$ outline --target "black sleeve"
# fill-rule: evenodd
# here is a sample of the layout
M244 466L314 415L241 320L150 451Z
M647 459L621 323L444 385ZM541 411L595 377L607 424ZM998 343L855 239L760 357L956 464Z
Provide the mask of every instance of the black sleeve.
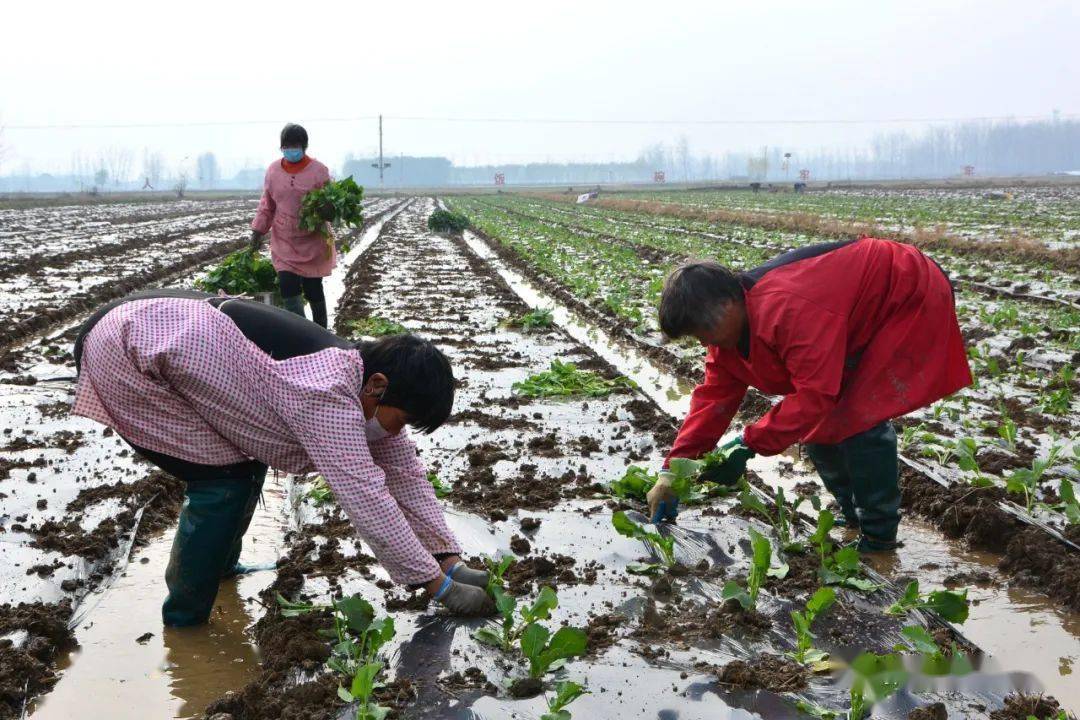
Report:
M284 309L255 301L240 299L230 299L219 306L222 312L229 316L247 338L276 360L310 354L331 347L352 348L353 344L317 324Z
M77 373L80 367L85 336L104 315L121 304L135 300L165 298L203 299L208 300L230 317L247 338L276 360L310 354L330 347L353 348L354 344L315 324L287 310L251 300L222 298L209 293L180 289L153 289L136 292L104 304L84 322L76 338L73 351Z

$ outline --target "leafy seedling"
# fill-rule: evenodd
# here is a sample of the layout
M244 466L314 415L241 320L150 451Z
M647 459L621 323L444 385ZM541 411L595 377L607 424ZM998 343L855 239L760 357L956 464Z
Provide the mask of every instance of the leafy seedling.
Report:
M601 377L593 371L579 370L574 363L566 363L556 359L551 362L549 370L535 374L512 385L512 390L517 394L528 397L604 397L614 392L634 387L633 382L624 376L609 380Z
M588 692L580 684L570 681L560 681L556 686L556 695L552 698L548 698L548 712L542 715L540 720L571 720L571 713L565 708L583 694Z
M751 550L751 564L748 572L746 589L736 581L729 581L724 585L721 595L725 601L734 599L746 610L753 610L756 606L758 595L766 577L771 576L782 578L788 573L788 566L784 564L775 568L771 568L772 550L769 540L754 529L750 527Z
M897 691L906 683L908 675L903 666L902 659L896 654L880 655L872 653L862 653L850 664L854 677L850 693L850 703L849 720L862 720L874 704L882 702Z
M384 667L383 662L371 662L358 667L354 675L349 690L339 685L337 693L339 698L348 703L357 702L356 720L382 720L390 713L391 708L379 705L371 700L375 688L380 684L377 679Z
M808 601L804 611L791 611L790 615L797 635L797 650L787 654L797 662L811 666L815 670L822 669L829 656L826 652L813 648L813 641L815 637L811 631L811 627L816 617L833 605L836 598L835 590L830 587L819 587Z
M818 551L820 564L824 568L827 556L831 553L833 545L829 536L829 533L835 524L835 517L833 513L827 509L821 509L818 513L818 517L814 533L810 536L809 541Z
M444 498L452 492L452 488L441 480L435 472L428 472L427 479L434 489L437 498Z
M320 475L316 478L306 496L317 505L321 505L331 501L333 497L333 493L324 477Z
M545 329L554 326L553 310L546 308L535 308L524 314L508 320L506 326L513 328L519 328L524 331L527 332L537 329Z
M1072 481L1067 478L1062 478L1059 485L1059 493L1060 502L1051 507L1063 513L1070 524L1080 524L1080 508Z
M1062 449L1060 445L1053 445L1046 458L1033 460L1031 468L1023 468L1013 471L1006 479L1006 490L1011 493L1024 495L1026 512L1030 515L1034 506L1038 487L1041 482L1046 471L1055 464Z
M648 493L657 482L658 474L650 472L645 468L638 466L629 466L622 477L609 483L608 490L612 496L622 499L632 499L644 502Z
M674 538L650 531L629 519L624 511L616 511L612 517L612 524L619 534L645 542L658 557L664 567L670 567L675 564L674 545Z
M879 585L868 579L861 577L862 569L859 552L854 546L847 546L825 557L824 563L819 569L819 576L824 584L845 587L862 592L868 592L878 589Z
M966 621L969 611L969 603L966 589L961 592L957 592L946 590L936 590L924 595L920 594L918 580L912 580L906 587L902 597L885 610L886 614L897 616L902 616L914 610L926 610L933 611L947 621L957 623L962 623Z
M552 635L546 627L534 622L525 627L520 638L520 649L529 662L529 675L533 678L540 678L550 670L558 669L571 657L582 655L587 651L587 635L583 630L571 627L561 627Z
M347 326L353 336L368 337L378 337L404 334L408 333L408 329L397 323L379 316L371 316L347 322Z

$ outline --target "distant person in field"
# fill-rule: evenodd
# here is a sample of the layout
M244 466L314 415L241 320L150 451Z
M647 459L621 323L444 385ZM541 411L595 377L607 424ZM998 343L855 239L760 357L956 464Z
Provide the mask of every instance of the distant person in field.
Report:
M973 382L956 315L951 283L937 264L911 245L866 237L857 240L807 246L781 255L759 267L740 273L710 262L690 263L668 276L659 308L660 329L671 339L694 335L707 349L704 381L693 391L690 408L663 468L674 458L696 458L713 449L728 428L750 385L769 395L784 395L764 416L722 447L730 451L727 461L708 479L727 484L738 482L754 454L773 455L801 442L828 490L834 495L843 515L837 521L862 530L858 548L869 552L896 548L900 505L896 435L890 420L948 396ZM672 476L665 471L647 497L653 522L675 518L678 500L671 488Z
M168 593L162 612L166 626L187 626L208 621L221 579L247 570L239 562L242 540L254 513L268 466L294 473L320 472L354 527L395 582L424 590L457 616L487 615L496 609L485 589L489 573L463 565L459 542L448 526L406 425L430 433L442 425L451 413L456 384L448 359L432 343L412 335L391 336L372 342L352 343L282 309L251 301L180 290L141 292L103 306L82 326L73 351L79 376L73 411L112 428L142 456L185 483L185 498L166 573Z
M310 306L314 322L327 328L327 307L321 278L329 276L336 263L336 250L319 231L307 231L300 229L299 221L301 202L306 193L326 185L330 180L329 170L325 165L306 154L309 136L302 126L290 123L283 128L280 135L280 148L283 157L270 165L265 175L263 192L256 216L251 225L251 249L258 249L265 234L270 231L270 256L278 275L280 292L286 309L301 316L305 314L301 292Z

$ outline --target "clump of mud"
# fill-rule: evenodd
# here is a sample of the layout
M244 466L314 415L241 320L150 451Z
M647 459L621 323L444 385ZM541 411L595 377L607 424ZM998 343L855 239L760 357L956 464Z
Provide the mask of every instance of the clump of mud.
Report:
M751 661L735 660L717 669L717 676L721 684L736 689L762 689L774 692L791 692L801 690L807 687L807 669L802 665L789 659L767 653L762 653Z
M1006 696L1004 707L990 713L990 720L1026 720L1030 717L1034 717L1040 720L1052 720L1056 718L1061 709L1059 703L1052 697L1040 695L1027 695L1019 693Z
M70 601L66 600L58 604L28 603L0 605L0 637L17 633L26 635L18 646L9 638L0 639L0 718L20 718L26 700L50 689L57 680L55 662L60 653L75 646L76 642L68 624L72 611Z
M938 702L921 708L917 708L911 711L907 716L907 720L948 720L948 714L947 709L943 703Z

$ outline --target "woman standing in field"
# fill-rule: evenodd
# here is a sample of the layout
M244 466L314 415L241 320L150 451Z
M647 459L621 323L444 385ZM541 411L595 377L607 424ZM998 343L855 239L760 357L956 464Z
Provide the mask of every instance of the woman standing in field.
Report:
M336 263L336 249L317 231L300 230L300 207L305 194L330 182L329 171L325 165L306 154L308 135L302 126L289 123L281 130L280 147L283 157L270 165L265 175L263 192L256 216L252 223L251 248L258 249L263 236L272 230L269 246L271 259L278 274L279 287L286 310L305 316L301 291L312 308L312 319L322 327L327 327L327 308L321 279L330 274Z

